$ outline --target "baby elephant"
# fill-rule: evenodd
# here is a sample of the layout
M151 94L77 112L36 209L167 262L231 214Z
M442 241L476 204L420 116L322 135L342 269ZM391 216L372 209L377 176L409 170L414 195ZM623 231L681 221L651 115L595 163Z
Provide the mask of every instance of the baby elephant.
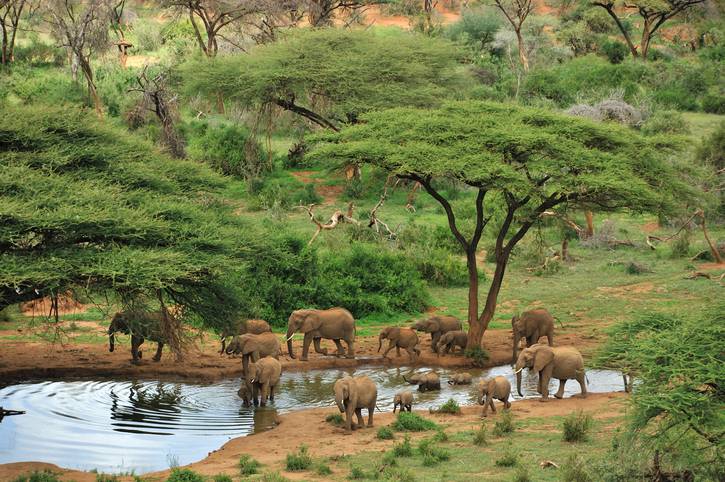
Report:
M410 383L418 385L418 390L423 391L440 390L440 379L437 373L431 371L427 373L421 375L415 374L409 379L403 376L404 380ZM415 382L411 381L415 378Z
M511 405L509 398L511 390L510 382L504 376L498 376L494 378L480 381L478 387L478 403L484 406L482 416L486 418L488 406L495 413L494 399L504 402L504 409L509 409Z
M440 340L438 341L437 350L439 357L441 354L445 355L450 351L452 354L455 347L460 347L460 352L463 353L467 344L468 337L466 332L461 330L456 330L454 331L450 331L441 336Z
M408 391L403 391L395 394L394 399L394 406L393 413L395 413L398 406L400 406L400 412L405 411L412 412L413 396L412 392Z
M346 414L346 433L351 433L351 430L358 426L365 427L364 421L362 417L362 408L368 409L368 427L373 427L373 415L377 398L377 388L374 382L368 376L351 377L347 376L335 382L334 386L335 400L340 412ZM353 412L357 417L357 426L352 421Z
M472 383L472 374L465 372L463 373L458 373L453 375L448 381L448 385L468 385Z
M420 350L417 346L419 342L417 334L412 328L390 327L386 327L380 332L379 339L379 344L378 353L380 350L384 339L390 340L388 346L382 357L387 358L388 353L395 347L399 357L401 348L407 350L411 363L420 356Z

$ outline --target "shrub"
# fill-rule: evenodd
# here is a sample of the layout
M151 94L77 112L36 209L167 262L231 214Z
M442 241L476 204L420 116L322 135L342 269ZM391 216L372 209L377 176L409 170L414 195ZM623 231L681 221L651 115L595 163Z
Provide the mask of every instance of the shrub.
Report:
M252 475L258 473L258 469L260 468L261 464L256 460L247 454L243 454L240 458L239 464L240 470L241 475Z
M670 258L682 258L690 256L690 230L683 230L680 235L675 238L671 243L671 248Z
M517 452L516 453L510 445L504 452L500 458L495 461L495 465L501 467L511 467L516 466L519 462L519 456Z
M331 425L341 426L345 424L345 420L342 415L338 413L333 413L335 414L330 414L326 416L325 421L328 423L333 424Z
M411 412L400 412L392 427L397 431L411 431L415 432L419 431L436 430L439 426L431 421L426 419L415 413Z
M298 203L302 205L316 204L320 203L324 199L317 192L315 189L315 185L310 183L311 184L306 184L299 195Z
M652 269L648 266L646 264L633 261L626 264L625 273L632 275L637 275L645 273L651 273Z
M702 110L706 112L720 115L725 114L725 95L720 94L716 93L708 93L703 97L702 102Z
M478 346L472 348L467 348L464 352L464 356L471 359L473 366L483 368L486 364L490 357L488 352L482 347Z
M299 448L297 453L293 453L287 454L286 459L286 471L299 471L308 470L312 466L313 462L311 457L308 452L308 447L305 445L301 445Z
M489 442L488 441L487 424L482 423L479 429L474 432L473 444L477 446L487 446Z
M351 179L346 183L342 194L344 199L349 200L355 200L360 199L364 196L365 190L362 180L358 179Z
M476 9L463 9L460 19L456 22L447 27L445 34L450 39L463 43L473 50L478 51L484 50L493 40L496 33L502 26L501 17L496 12L489 8L478 8Z
M28 475L22 475L16 478L13 482L60 482L60 478L50 471L45 470L43 471L35 471Z
M377 434L377 438L381 440L389 440L394 438L394 434L392 430L388 427L382 427L378 429Z
M458 403L454 399L450 399L442 405L436 409L431 409L431 413L437 413L454 414L456 415L461 413L461 409Z
M673 134L677 135L690 133L690 128L685 118L680 112L669 110L662 110L656 112L649 117L646 122L642 125L641 130L645 135L668 134Z
M213 476L212 481L215 482L233 482L233 480L231 476L224 474L220 474Z
M418 449L419 453L423 456L423 466L431 466L436 465L442 461L450 460L450 454L446 449L436 446L432 439L425 439L419 442Z
M589 482L594 480L586 469L584 459L580 458L575 454L571 454L561 469L561 480L565 482Z
M509 411L502 411L501 415L495 422L493 432L493 436L500 437L514 432L515 428L513 421L513 414Z
M118 477L114 475L98 473L97 475L96 473L96 482L118 482L119 478Z
M390 482L415 482L416 478L414 475L409 469L393 467L388 467L383 470L382 476L382 480Z
M588 437L588 433L593 423L593 420L591 415L580 410L572 413L564 419L562 427L563 435L563 440L567 442L579 442L586 441Z
M197 473L189 469L172 468L171 474L166 480L166 482L204 482L204 477Z
M624 43L617 41L609 40L604 42L601 46L601 50L607 58L612 64L619 64L630 54L629 49Z
M224 125L226 124L214 125L208 122L194 121L189 125L188 153L191 158L205 162L224 174L236 176L246 179L258 178L265 173L270 171L272 167L268 154L245 126L238 124Z
M527 467L523 465L519 465L514 474L513 482L533 482L531 476Z
M449 438L446 432L441 429L438 429L436 433L433 437L434 442L446 442L450 439Z
M714 167L715 170L720 170L725 168L725 121L721 121L713 133L703 140L701 145L697 150L697 158L705 164Z
M316 471L317 475L323 476L332 474L332 470L331 469L328 465L323 463L319 463L316 468L315 473Z
M400 443L393 446L393 454L398 457L408 457L412 456L413 452L409 436L405 434L404 440Z
M351 471L347 478L350 480L362 480L368 478L366 472L361 468L357 466L353 466L352 468L351 466Z
M428 247L416 246L417 247L406 249L405 254L415 266L421 277L426 280L429 285L448 287L468 286L468 273L465 261L459 256L441 249ZM485 280L485 272L479 271L479 279Z
M267 472L260 478L260 482L286 482L290 480L283 476L278 472Z

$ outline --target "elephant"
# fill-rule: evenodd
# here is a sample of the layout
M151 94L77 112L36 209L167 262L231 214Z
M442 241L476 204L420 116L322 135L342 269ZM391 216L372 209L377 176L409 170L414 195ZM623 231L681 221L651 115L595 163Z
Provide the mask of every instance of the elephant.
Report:
M438 342L437 351L438 356L448 354L449 350L452 354L455 347L460 347L460 352L463 353L467 344L468 339L467 332L460 330L452 330L454 331L449 331L441 336Z
M352 422L353 412L357 417L357 425L364 428L365 424L362 415L362 409L366 408L368 411L368 427L373 427L373 415L376 404L377 396L377 388L375 384L369 377L365 376L353 377L347 376L336 381L333 388L335 396L335 400L340 412L346 414L346 419L345 426L347 434L351 433L351 430L358 427Z
M258 361L250 364L248 372L244 377L242 385L237 394L244 399L245 406L249 406L249 401L250 395L255 406L260 405L265 407L267 399L274 401L274 389L279 383L282 369L281 364L278 360L270 356L265 356Z
M432 371L417 377L417 383L419 391L425 391L440 390L440 379L437 373ZM404 380L411 383L410 379L406 379L403 375Z
M398 406L400 407L400 412L405 411L412 412L413 396L412 392L406 390L406 391L399 392L394 395L394 406L393 413L395 413Z
M517 352L520 340L525 337L528 347L538 342L539 338L546 335L549 346L553 346L554 318L546 309L541 308L524 312L520 315L514 315L511 319L513 335L513 355L512 362L517 361Z
M235 336L225 350L227 354L242 354L243 372L245 376L249 373L249 363L250 357L254 363L261 357L270 356L278 359L281 349L280 341L275 334L269 333L253 334L247 333L247 334Z
M504 376L497 376L487 380L480 380L478 387L478 404L484 405L482 416L487 418L487 412L489 405L493 413L497 413L494 404L494 399L504 402L504 409L509 409L511 405L509 399L511 391L511 384Z
M321 338L331 339L336 343L338 357L344 355L345 351L340 340L344 340L347 345L347 358L354 358L354 343L356 331L354 318L350 312L343 308L338 307L325 310L307 309L293 311L289 318L286 339L290 357L295 358L291 340L295 332L300 331L304 333L303 350L300 360L307 361L310 343L314 341L315 351L320 354L327 355L327 349L320 349L320 342Z
M420 349L417 347L419 340L416 332L410 328L392 327L386 327L379 333L379 345L378 352L381 350L383 339L388 339L389 343L387 348L383 354L383 358L387 358L389 351L396 347L398 357L400 355L400 348L405 349L408 353L411 363L420 356Z
M108 329L109 343L109 351L113 352L115 348L115 333L118 332L131 335L131 345L132 363L137 364L142 357L142 353L139 348L146 338L153 341L157 342L158 346L153 359L156 362L160 361L163 347L166 342L160 331L160 324L163 318L163 314L159 311L154 312L134 311L122 311L115 314L112 319Z
M453 375L448 381L448 385L470 385L472 382L472 374L465 372L463 373L458 373Z
M424 377L424 374L420 373L412 373L407 379L403 374L403 379L407 382L412 385L417 385L422 378Z
M421 320L415 323L412 328L418 331L423 331L431 334L431 345L432 351L437 353L438 348L437 347L440 337L447 332L462 329L461 321L454 317L450 316L434 316L426 320Z
M265 320L257 319L249 319L247 320L239 320L231 325L224 328L220 334L221 344L220 354L224 354L225 350L227 338L248 333L255 334L259 334L272 331L270 325Z
M548 387L551 377L559 379L560 385L555 397L563 398L565 384L568 379L576 379L581 387L581 396L586 397L587 393L585 381L585 372L582 354L575 348L567 346L555 347L537 343L521 351L515 365L515 371L517 378L517 393L522 396L521 387L521 371L525 368L533 369L539 375L538 391L542 396L542 400L548 400L549 391Z

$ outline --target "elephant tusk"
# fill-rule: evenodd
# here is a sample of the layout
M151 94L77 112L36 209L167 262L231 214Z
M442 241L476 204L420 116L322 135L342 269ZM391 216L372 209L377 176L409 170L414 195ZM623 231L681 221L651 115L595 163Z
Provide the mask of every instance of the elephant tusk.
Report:
M522 371L524 367L523 367L519 369L514 372L514 374L517 374Z
M293 338L294 334L290 335L290 336L286 338L287 343L288 342Z

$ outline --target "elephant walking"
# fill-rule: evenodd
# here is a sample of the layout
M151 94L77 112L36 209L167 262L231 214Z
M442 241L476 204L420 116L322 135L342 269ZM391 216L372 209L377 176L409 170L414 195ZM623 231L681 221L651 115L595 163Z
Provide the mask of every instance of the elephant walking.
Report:
M409 328L393 327L386 327L379 333L379 344L378 353L380 350L384 339L390 340L388 346L383 354L383 358L387 358L388 353L395 347L398 356L400 356L400 348L405 349L408 353L411 363L420 356L420 350L417 346L419 342L418 336L414 330Z
M239 320L231 325L224 328L220 334L221 344L220 354L225 353L227 338L235 336L249 333L252 334L259 334L272 331L270 325L265 320L257 319L248 319L246 320Z
M295 358L292 346L292 338L295 332L299 331L304 333L303 350L300 360L307 361L310 343L314 342L315 351L320 354L327 355L327 349L320 348L320 342L323 338L332 340L336 343L338 357L346 354L340 340L344 340L347 345L347 358L354 358L355 321L351 313L346 309L337 307L325 310L310 309L298 310L293 311L288 320L287 341L288 351L291 358Z
M466 345L467 345L468 337L466 332L462 330L452 330L454 331L449 331L441 336L437 345L437 352L438 356L442 355L446 355L453 352L456 347L460 348L460 353L464 353Z
M400 412L405 411L412 412L413 397L413 393L407 390L405 391L399 392L394 395L394 406L393 413L395 413L397 408L400 407Z
M418 331L423 331L431 334L431 347L433 352L438 353L438 343L441 336L450 331L462 330L462 325L461 321L454 317L450 316L434 316L426 320L422 320L415 323L412 328Z
M227 354L242 354L243 373L246 377L249 372L249 366L250 358L254 363L262 357L269 356L274 358L278 358L281 351L281 345L277 336L270 332L258 334L247 334L236 336L229 344L225 350Z
M576 348L567 346L559 347L551 347L545 344L535 344L523 350L519 355L515 365L515 371L517 378L517 393L522 396L521 387L521 371L525 368L533 369L539 375L538 386L538 391L542 396L542 400L547 400L549 393L548 387L551 377L559 379L560 383L559 388L555 395L556 398L563 398L565 385L568 378L577 380L581 388L581 396L586 398L587 392L585 381L585 372L583 358L580 352Z
M147 339L157 342L158 346L153 359L156 362L160 361L165 340L161 333L160 325L163 320L163 314L159 311L154 312L132 311L117 312L112 319L108 329L109 343L109 351L113 352L115 348L115 333L118 332L131 335L131 345L132 363L137 364L142 357L142 353L140 347L144 342Z
M541 308L524 312L520 316L516 315L512 317L513 345L513 353L512 362L517 361L517 350L521 339L525 337L528 347L538 343L539 337L546 336L549 346L553 346L554 322L553 316L545 309Z
M351 433L351 430L358 427L366 427L362 416L362 409L368 409L368 427L373 427L373 415L377 398L377 388L374 382L368 376L350 377L348 376L336 381L333 388L335 396L335 400L340 412L346 414L346 433ZM352 421L353 412L357 418L357 427Z
M494 404L494 399L504 402L504 409L509 409L511 406L509 399L511 391L511 384L504 376L498 376L488 380L480 380L478 387L478 404L484 405L482 416L486 418L488 406L490 407L493 413L497 413Z

